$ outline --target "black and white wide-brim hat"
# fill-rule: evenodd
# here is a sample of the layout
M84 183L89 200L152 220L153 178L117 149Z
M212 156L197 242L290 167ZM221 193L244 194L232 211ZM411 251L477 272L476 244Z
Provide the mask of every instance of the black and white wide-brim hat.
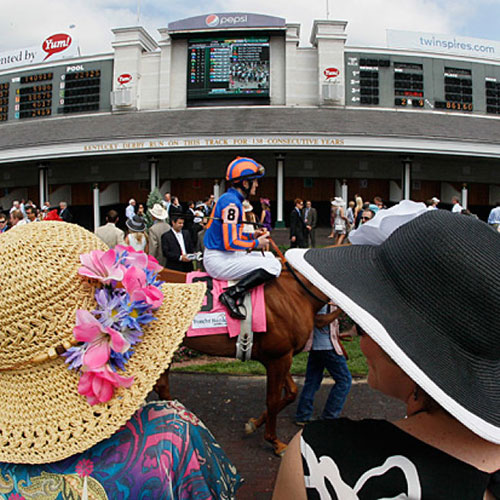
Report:
M467 427L486 440L500 444L500 235L482 222L472 217L440 210L425 212L397 229L380 245L364 244L312 250L294 249L287 251L286 257L294 268L327 295L370 335L409 376L446 410Z

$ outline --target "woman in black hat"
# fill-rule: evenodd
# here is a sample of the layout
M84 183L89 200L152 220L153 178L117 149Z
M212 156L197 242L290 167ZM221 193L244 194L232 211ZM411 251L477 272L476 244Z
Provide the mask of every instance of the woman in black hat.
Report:
M357 231L356 243L348 247L288 251L287 258L308 280L326 294L355 321L362 336L361 347L368 361L370 386L405 402L407 416L393 423L381 420L352 421L347 419L313 422L292 440L284 459L277 480L274 498L337 498L341 499L376 498L452 498L469 499L500 498L500 236L481 221L440 211L426 211L424 204L414 204L421 214L396 229L394 221L409 220L408 206L380 211L375 218ZM439 293L431 295L426 292L430 282Z
M143 251L148 254L149 248L147 235L145 234L146 226L144 219L138 215L135 215L131 218L127 219L126 224L129 231L125 238L125 243L130 246L131 246L137 251Z

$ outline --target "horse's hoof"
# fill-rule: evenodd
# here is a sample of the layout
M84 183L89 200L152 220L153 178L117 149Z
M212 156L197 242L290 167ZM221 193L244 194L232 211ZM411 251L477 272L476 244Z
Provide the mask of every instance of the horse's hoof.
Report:
M274 448L274 451L275 455L281 458L283 457L286 451L287 447L287 445L283 443L279 442L281 443L276 444Z
M245 425L245 432L246 434L250 434L254 433L257 429L257 428L254 422L254 419L250 419Z

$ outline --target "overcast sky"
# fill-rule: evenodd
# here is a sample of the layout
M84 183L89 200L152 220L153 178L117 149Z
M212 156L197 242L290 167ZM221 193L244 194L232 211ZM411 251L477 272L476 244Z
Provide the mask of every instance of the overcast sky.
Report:
M166 26L169 22L197 15L226 12L250 12L284 17L288 23L301 23L301 42L305 47L308 43L313 19L327 19L327 0L209 0L49 0L0 0L2 15L0 19L0 53L12 49L39 45L47 36L59 32L68 32L79 41L82 55L88 55L111 52L112 28L139 25L144 26L155 39L159 38L157 29ZM500 17L500 0L329 0L329 18L347 21L348 45L385 46L385 29L392 29L449 34L496 40L500 40L498 21ZM140 4L140 16L138 24L138 4Z

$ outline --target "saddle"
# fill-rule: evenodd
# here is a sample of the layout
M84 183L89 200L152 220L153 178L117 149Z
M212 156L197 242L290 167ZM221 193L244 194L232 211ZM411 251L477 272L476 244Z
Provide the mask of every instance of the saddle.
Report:
M207 284L207 290L201 310L195 317L188 331L187 336L191 337L215 334L227 334L231 338L239 335L241 330L241 325L243 322L230 316L226 308L219 300L219 296L233 283L213 278L204 272L196 271L187 274L186 283L203 282ZM249 315L251 330L254 332L266 332L266 317L264 291L264 285L253 288L247 296L251 298L251 315Z

